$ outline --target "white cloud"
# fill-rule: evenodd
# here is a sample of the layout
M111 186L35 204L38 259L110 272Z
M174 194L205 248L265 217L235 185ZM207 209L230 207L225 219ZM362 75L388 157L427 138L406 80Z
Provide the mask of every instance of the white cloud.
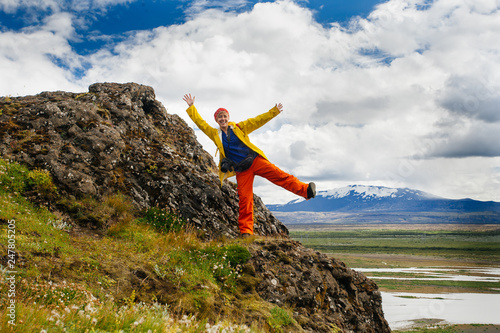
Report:
M64 10L82 11L92 9L102 9L121 4L131 3L138 0L73 0L69 1L65 0L0 0L0 10L9 13L14 13L19 10L42 10L40 11L51 10L57 12Z
M0 10L4 11L7 13L15 13L18 9L23 8L36 9L40 10L55 9L59 8L59 3L55 0L0 0Z
M194 0L190 5L187 10L187 14L192 17L193 17L212 8L216 8L223 11L227 11L244 8L248 5L248 0Z
M0 52L0 71L2 75L0 82L0 91L6 95L20 95L33 94L49 90L74 89L80 86L72 82L72 76L71 71L80 65L80 59L72 50L68 42L74 31L70 14L64 13L57 13L45 19L44 25L17 32L11 31L0 33L0 42L2 46Z
M500 86L500 82L495 86L493 83L485 82L483 78L471 75L464 77L451 76L442 91L438 100L441 106L448 110L456 116L477 119L485 122L494 123L500 123L500 114L499 110L500 100L500 96L498 93Z
M314 21L312 13L291 1L256 4L252 10L240 13L218 10L224 6L213 2L197 2L190 12L191 18L187 23L135 33L112 49L104 49L83 58L74 54L68 45L71 23L54 17L39 30L20 33L2 33L0 37L14 52L1 51L2 65L11 80L29 72L38 76L37 82L7 84L3 82L0 91L13 91L67 89L77 86L84 87L96 81L135 82L151 85L168 110L188 120L182 95L189 92L197 96L196 105L207 121L211 122L213 113L220 106L228 107L232 120L242 120L268 110L278 101L284 104L285 112L252 135L253 141L262 148L273 163L306 181L315 180L320 190L354 183L411 187L443 196L500 200L499 181L500 153L497 147L500 119L498 107L500 78L500 13L498 1L438 0L432 2L392 0L380 5L365 19L356 18L347 28L334 24L325 28ZM259 180L255 190L267 202L282 202L292 198L286 192ZM67 63L88 63L91 67L82 80L72 78L71 72L56 66L48 55L56 55ZM197 131L200 140L209 152L215 152L213 145ZM230 8L245 6L245 1L233 1ZM26 83L30 89L15 88Z

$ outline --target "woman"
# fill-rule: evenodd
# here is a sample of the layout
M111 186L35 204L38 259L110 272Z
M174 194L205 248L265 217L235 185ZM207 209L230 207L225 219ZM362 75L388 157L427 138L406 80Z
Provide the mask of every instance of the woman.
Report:
M214 142L220 152L219 175L222 184L223 180L236 174L239 200L239 217L238 221L241 237L247 237L253 235L253 183L255 175L265 178L273 183L307 199L314 198L316 193L316 187L314 183L307 184L300 181L294 176L283 171L271 163L260 149L250 142L248 135L282 112L283 108L281 104L277 104L271 110L256 117L238 123L230 122L229 113L225 108L219 108L214 115L215 120L219 127L218 129L211 126L200 116L194 105L195 97L188 93L182 98L189 106L186 111L195 124Z

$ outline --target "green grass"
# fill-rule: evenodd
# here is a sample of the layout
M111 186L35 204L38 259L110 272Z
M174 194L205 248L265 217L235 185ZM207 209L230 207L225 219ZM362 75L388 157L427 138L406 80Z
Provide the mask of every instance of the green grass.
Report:
M466 281L438 280L440 281L432 280L400 280L378 279L375 277L372 278L381 289L388 291L396 291L423 290L423 288L453 288L454 291L458 291L462 288L464 291L473 290L477 292L486 292L491 293L493 289L499 290L500 286L500 282L488 282Z
M282 308L278 307L275 307L270 310L271 315L268 319L268 323L271 328L278 332L283 332L283 328L290 325L295 323L295 321L288 311Z
M472 259L494 261L500 262L500 228L495 231L454 231L442 230L432 231L410 230L369 230L335 231L316 232L298 231L290 232L291 237L302 242L304 245L325 253L361 253L398 254L432 256L452 258L461 258L465 256Z
M176 232L180 232L186 225L186 221L175 214L171 213L168 209L156 207L152 207L147 209L143 218L139 219L144 223L148 224L154 227L156 231L166 233L173 231Z
M259 283L256 278L247 274L245 266L251 255L247 247L249 241L224 239L210 242L203 242L188 225L173 212L156 208L145 211L135 209L128 198L118 193L99 200L92 198L73 199L61 197L48 174L42 170L30 171L21 165L0 159L0 256L9 260L2 260L0 268L0 294L13 296L0 298L0 332L42 332L190 332L221 331L225 328L234 332L277 332L297 328L287 309L282 309L264 301L255 293L243 292L246 283ZM15 328L10 322L8 305L15 303ZM98 228L94 229L74 226L89 224ZM52 211L46 207L47 198L51 200ZM9 288L12 277L16 281L13 289Z

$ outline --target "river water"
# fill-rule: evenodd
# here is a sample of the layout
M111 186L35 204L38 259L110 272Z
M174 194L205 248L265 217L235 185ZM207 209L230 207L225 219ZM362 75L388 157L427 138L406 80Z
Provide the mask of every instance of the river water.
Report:
M413 326L416 321L423 319L433 319L450 324L495 324L500 325L500 294L464 293L434 294L398 293L394 293L382 292L382 305L386 319L393 330L400 329Z
M393 330L408 328L415 325L415 323L424 319L443 324L493 324L500 325L500 293L444 293L440 294L391 292L382 292L382 305L386 319ZM371 277L375 279L413 279L464 281L500 282L500 268L473 268L461 267L460 269L454 268L447 269L441 268L418 268L378 269L355 269L370 277L370 272L393 273L412 273L422 277Z

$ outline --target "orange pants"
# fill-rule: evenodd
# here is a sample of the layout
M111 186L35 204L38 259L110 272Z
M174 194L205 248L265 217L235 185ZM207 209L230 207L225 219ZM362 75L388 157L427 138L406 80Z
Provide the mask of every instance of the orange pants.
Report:
M296 177L281 170L277 167L261 156L257 156L253 162L252 166L245 171L236 173L239 201L239 217L238 221L241 234L246 233L253 234L254 215L253 208L253 184L255 175L260 176L283 188L307 199L307 192L308 184L299 181Z

